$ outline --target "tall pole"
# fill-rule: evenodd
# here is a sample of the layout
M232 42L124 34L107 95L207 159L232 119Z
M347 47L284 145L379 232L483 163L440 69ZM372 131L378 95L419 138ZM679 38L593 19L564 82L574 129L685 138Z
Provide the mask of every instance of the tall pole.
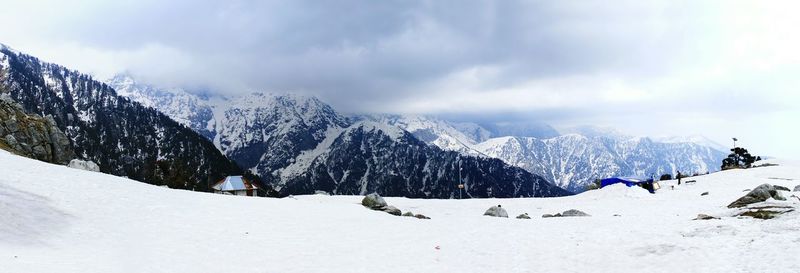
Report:
M462 172L461 161L459 158L459 182L458 180L459 185L463 185L461 173ZM461 186L459 186L459 199L462 199L462 191L463 191Z

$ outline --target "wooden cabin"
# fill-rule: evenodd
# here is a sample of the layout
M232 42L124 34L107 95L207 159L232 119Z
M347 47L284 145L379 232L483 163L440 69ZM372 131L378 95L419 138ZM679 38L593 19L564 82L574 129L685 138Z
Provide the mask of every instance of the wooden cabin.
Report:
M248 179L241 176L229 176L214 184L212 187L215 193L222 194L236 195L243 196L257 196L257 190L259 189L257 185Z

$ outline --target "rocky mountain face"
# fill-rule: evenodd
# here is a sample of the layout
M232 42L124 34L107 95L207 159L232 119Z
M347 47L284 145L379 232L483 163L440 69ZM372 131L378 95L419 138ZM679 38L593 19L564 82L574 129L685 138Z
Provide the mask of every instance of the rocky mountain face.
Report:
M26 114L20 105L15 102L6 94L2 92L2 87L0 87L0 149L4 149L16 154L47 162L58 164L66 164L74 157L74 153L67 137L57 126L54 120L51 116L43 117L36 115L30 115Z
M175 89L160 89L174 95L163 95L149 91L157 88L140 84L116 85L121 82L136 82L121 80L124 76L109 82L120 90L124 90L133 99L155 102L154 107L170 115L199 132L209 130L207 135L220 150L243 167L261 176L263 180L284 194L306 194L321 190L337 194L363 194L374 192L387 196L402 196L426 198L452 198L458 196L459 163L464 167L461 176L465 185L464 196L482 197L561 196L569 193L520 168L510 166L497 159L479 158L446 151L429 145L397 127L375 122L347 118L316 98L297 95L254 94L237 97L221 97L183 99L192 95L186 91ZM192 111L212 112L211 118L183 119L182 113ZM172 108L195 99L200 99L201 103L182 105L180 111Z
M540 175L557 185L574 192L580 192L596 179L617 176L633 176L648 177L652 175L673 174L680 170L683 174L705 173L719 170L718 165L726 154L704 143L681 141L673 138L669 141L658 142L648 138L627 136L613 131L594 128L581 128L575 133L546 138L515 136L496 137L489 133L489 137L477 137L473 132L488 131L477 124L459 123L455 124L433 118L417 116L396 116L381 121L396 125L416 135L424 135L420 138L443 149L501 159L507 163Z
M356 122L341 133L325 140L331 144L309 162L304 172L294 170L303 166L292 165L282 170L289 173L278 187L286 189L290 192L310 193L314 190L322 190L338 194L352 194L361 195L372 192L383 193L387 195L417 198L458 198L458 181L462 181L464 185L463 196L468 197L539 197L568 195L567 191L554 186L541 177L496 159L462 155L457 152L448 152L427 144L405 131L374 122Z
M229 174L238 174L242 170L214 147L213 143L194 131L180 124L154 109L146 107L139 103L117 95L113 88L86 75L54 64L42 62L31 56L20 53L0 45L0 69L5 75L2 83L9 97L21 105L25 113L48 117L66 135L79 158L96 162L102 172L122 176L149 183L193 190L208 190L208 185Z

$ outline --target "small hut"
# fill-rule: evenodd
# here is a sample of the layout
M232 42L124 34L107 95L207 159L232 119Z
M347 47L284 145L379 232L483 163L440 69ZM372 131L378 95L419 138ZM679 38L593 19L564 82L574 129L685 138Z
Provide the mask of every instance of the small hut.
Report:
M214 184L212 187L215 193L222 194L236 195L243 196L257 196L257 190L259 189L257 185L248 179L242 176L229 176Z

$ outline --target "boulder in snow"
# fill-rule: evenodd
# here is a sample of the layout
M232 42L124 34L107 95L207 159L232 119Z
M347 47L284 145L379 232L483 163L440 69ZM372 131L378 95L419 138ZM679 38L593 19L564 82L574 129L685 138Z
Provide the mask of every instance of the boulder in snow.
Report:
M732 203L728 205L728 208L739 208L744 207L750 204L766 201L767 199L772 198L778 200L786 200L780 194L774 186L769 184L762 184L751 191L744 196L738 199Z
M414 215L415 218L422 219L432 219L424 215L420 214L418 214Z
M587 217L592 216L588 214L579 210L574 209L570 209L561 213L551 214L546 214L542 215L542 218L565 217Z
M518 219L531 219L531 218L527 213L523 213L516 217Z
M386 202L381 196L376 193L372 193L370 194L369 194L363 198L361 204L366 207L375 210L381 210L388 205L387 204Z
M399 216L402 214L401 210L393 206L386 206L381 209L381 210L390 214L394 215Z
M698 214L698 216L694 219L692 220L705 220L720 219L720 218L704 214Z
M701 196L705 196L709 194L709 192L705 192L701 193Z
M508 215L505 209L504 209L499 205L491 207L484 213L484 216L501 217L508 218Z
M416 215L412 212L409 211L404 213L403 212L402 216L409 217L413 217Z
M798 192L800 192L800 185L797 185L794 189L793 191Z
M99 172L100 171L99 166L95 163L91 161L87 161L76 159L74 159L69 162L68 167L78 169L95 172Z
M585 217L592 216L586 213L575 209L571 209L563 212L561 214L562 217Z
M778 185L774 185L774 186L776 190L785 191L790 191L790 189L786 187Z

